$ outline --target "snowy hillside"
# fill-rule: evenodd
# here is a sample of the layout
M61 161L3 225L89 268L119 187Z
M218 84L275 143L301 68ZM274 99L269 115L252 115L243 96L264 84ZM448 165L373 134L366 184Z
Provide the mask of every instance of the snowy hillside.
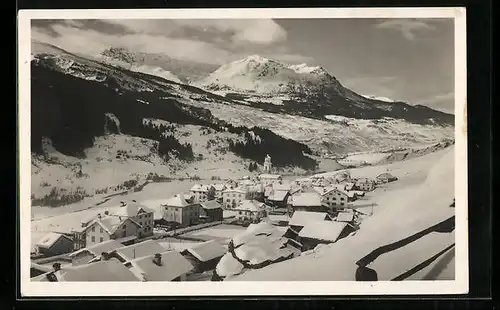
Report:
M452 126L427 125L415 124L404 120L387 118L374 120L351 118L329 115L322 120L295 115L272 113L247 106L238 106L215 102L185 100L184 103L209 109L214 116L222 120L230 121L236 125L249 127L258 125L271 130L284 137L305 143L318 152L322 154L326 152L333 155L345 155L351 152L372 151L377 151L420 146L428 146L446 140L454 140L454 130Z
M389 170L400 179L384 188L376 189L373 195L377 197L373 215L364 219L359 230L354 234L327 246L321 246L310 252L305 252L299 257L257 270L251 270L227 280L244 281L300 281L308 280L353 281L358 267L355 263L377 248L400 240L453 217L455 209L450 206L454 199L454 183L442 180L453 179L454 171L454 147L408 161L382 167L370 167L351 170L356 175L371 176ZM447 250L455 243L454 232L440 231L442 232L432 232L413 242L378 257L368 267L376 271L380 280L390 280L443 251L441 256L407 279L413 280L431 279L438 280L454 280L454 249ZM405 201L399 198L405 196Z

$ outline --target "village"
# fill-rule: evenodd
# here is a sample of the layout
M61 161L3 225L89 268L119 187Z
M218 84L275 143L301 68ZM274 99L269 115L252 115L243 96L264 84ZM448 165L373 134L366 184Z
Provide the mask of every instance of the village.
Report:
M68 281L220 281L227 277L241 273L245 269L256 269L296 257L321 245L334 243L355 234L364 218L372 215L370 195L378 187L398 179L389 173L383 173L374 178L352 178L348 170L325 176L319 175L289 180L274 172L270 155L265 157L262 174L235 179L222 180L208 184L193 183L189 191L145 201L127 200L120 201L117 207L106 209L91 218L82 219L79 228L68 231L50 231L36 243L31 258L31 281L63 282Z

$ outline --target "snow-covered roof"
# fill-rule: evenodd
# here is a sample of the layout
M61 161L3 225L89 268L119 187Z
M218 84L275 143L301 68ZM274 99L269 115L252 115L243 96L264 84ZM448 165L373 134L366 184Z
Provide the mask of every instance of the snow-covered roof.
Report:
M323 196L331 192L337 188L333 187L320 187L316 186L312 189L317 193Z
M136 277L142 281L171 281L180 276L190 272L193 268L190 262L177 251L164 251L155 253L149 256L143 257L130 261L131 265L130 270ZM157 265L153 260L155 254L161 254L161 264Z
M222 205L215 200L209 200L211 201L201 202L200 204L202 208L207 209L217 209L222 208Z
M163 218L162 206L165 202L165 200L163 199L151 199L143 201L141 203L150 209L154 211L153 218L154 216L154 220L155 220Z
M320 221L318 222L313 222L307 223L299 233L299 237L303 237L308 238L325 241L335 242L338 238L344 229L348 224L343 222L329 221Z
M294 250L286 246L289 238L283 237L285 231L265 222L261 222L257 224L251 224L244 232L237 235L232 239L235 249L234 251L238 258L251 264L259 264L266 261L273 261L280 258L285 258L295 253Z
M278 179L282 178L282 176L277 174L260 174L259 177L259 179Z
M266 205L264 203L254 200L243 200L242 202L235 207L235 210L242 210L254 212L258 212L264 210L265 210Z
M224 277L234 275L241 273L244 267L240 262L233 257L231 253L228 252L223 256L219 262L216 267L216 271L218 275Z
M274 189L276 190L272 191L271 195L268 196L268 199L274 201L284 201L284 200L289 192L288 190L278 190Z
M115 282L118 281L136 281L138 280L129 269L116 259L113 258L106 261L100 261L89 264L84 264L79 266L63 267L58 273L58 280L62 281L73 282L71 281L79 282L102 281L110 282L111 281Z
M227 187L226 184L222 184L218 183L220 184L212 184L212 188L213 186L215 190L218 191L222 191Z
M133 259L150 255L157 253L160 253L164 251L164 249L157 241L153 240L147 240L142 242L119 248L115 250L117 254L121 256L125 261L129 261Z
M288 182L278 183L280 182L276 182L272 183L273 190L284 190L289 191L291 188L292 187L290 183Z
M225 191L222 193L237 193L246 194L248 192L247 189L237 187L237 188L223 190Z
M304 193L297 193L296 195L292 196L291 197L291 202L293 206L322 206L321 197L318 193L306 192L302 192Z
M189 190L191 191L208 192L211 188L212 186L210 185L196 184Z
M354 213L352 212L339 212L335 220L339 222L349 222L353 221L354 217Z
M183 207L190 206L191 204L187 202L184 194L177 194L169 199L163 204L164 206L173 207Z
M211 241L204 242L193 247L188 248L187 251L195 257L202 262L205 262L217 258L221 257L227 252L225 248L217 242L213 240L209 240Z
M140 224L130 218L111 215L99 218L96 219L86 227L86 229L90 228L94 223L96 223L102 227L109 235L113 234L123 223L128 222L138 226L138 227L142 227Z
M104 252L106 252L107 253L124 246L119 242L115 240L111 239L110 240L104 241L76 251L69 254L69 257L73 257L83 252L87 252L95 256L100 255Z
M310 223L315 223L324 221L328 218L329 218L328 214L325 212L319 212L299 211L295 211L292 216L292 217L289 222L290 227L291 226L305 226Z
M141 210L145 213L153 213L154 211L146 206L138 203L134 201L130 202L126 202L124 201L121 206L111 213L111 214L120 216L131 217L137 216Z
M42 238L41 238L39 242L35 243L38 247L49 248L53 246L60 238L65 238L69 240L71 240L72 239L62 234L57 233L53 232L51 232L47 234Z

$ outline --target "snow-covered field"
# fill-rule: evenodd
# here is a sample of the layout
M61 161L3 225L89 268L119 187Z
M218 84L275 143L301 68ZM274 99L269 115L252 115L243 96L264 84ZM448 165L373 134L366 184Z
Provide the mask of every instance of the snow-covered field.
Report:
M357 267L355 262L378 247L397 241L438 223L454 215L455 209L450 207L454 197L454 183L449 181L454 179L453 147L444 150L407 161L379 167L365 167L351 170L352 175L371 177L387 169L402 179L377 190L373 195L378 206L372 216L365 218L356 234L340 240L335 243L317 248L316 250L304 253L299 257L258 270L253 270L230 279L244 281L283 281L308 280L353 281ZM400 273L432 256L438 251L454 243L454 233L439 234L434 233L389 254L383 255L368 267L373 268L378 272L379 280L389 280ZM450 280L454 278L454 254L450 252L438 263L432 264L419 272L412 278Z

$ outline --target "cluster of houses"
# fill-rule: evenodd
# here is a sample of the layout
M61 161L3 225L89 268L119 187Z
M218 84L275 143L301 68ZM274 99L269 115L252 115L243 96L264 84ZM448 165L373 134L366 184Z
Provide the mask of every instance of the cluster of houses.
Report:
M151 239L154 228L184 228L204 223L222 222L226 211L236 221L242 223L256 223L264 221L286 229L285 235L289 240L291 246L301 251L307 251L321 244L336 242L357 229L359 222L358 212L350 204L382 184L398 179L386 172L373 180L366 178L352 179L348 173L342 172L330 177L316 176L286 182L281 175L266 173L254 178L246 177L217 184L195 184L188 193L180 193L162 201L153 207L148 207L134 200L121 202L120 206L81 222L81 227L68 233L50 233L36 244L37 253L46 257L66 255L67 264L55 263L50 270L45 267L32 263L32 275L39 281L100 281L106 277L105 281L183 281L189 275L202 273L215 268L219 259L228 251L220 244L210 241L184 251L167 250Z
M227 251L225 247L214 241L207 241L183 250L175 250L167 249L156 240L148 240L130 245L126 245L116 240L111 239L106 241L88 246L69 254L67 263L56 262L49 267L34 263L31 264L31 281L54 282L69 282L74 281L78 282L95 281L139 281L143 282L154 281L185 281L192 277L214 269L219 260Z

